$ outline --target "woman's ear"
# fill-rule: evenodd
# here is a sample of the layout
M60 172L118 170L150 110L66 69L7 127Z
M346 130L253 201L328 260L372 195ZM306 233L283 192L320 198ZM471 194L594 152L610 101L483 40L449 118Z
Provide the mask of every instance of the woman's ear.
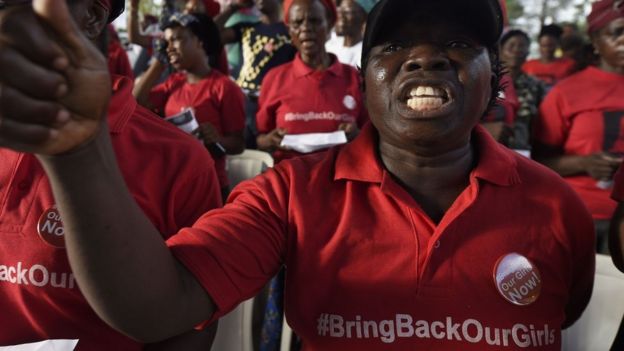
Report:
M90 6L87 8L85 21L84 22L83 31L89 40L94 40L99 37L100 33L105 30L108 20L109 14L109 10L101 5L96 1L92 1Z

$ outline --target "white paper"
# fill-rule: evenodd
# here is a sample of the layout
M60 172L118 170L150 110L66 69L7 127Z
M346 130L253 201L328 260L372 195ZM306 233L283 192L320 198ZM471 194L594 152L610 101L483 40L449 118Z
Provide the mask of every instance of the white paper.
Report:
M0 351L73 351L78 343L78 340L47 340L45 341L18 345L8 346L0 346Z
M199 126L199 125L192 109L188 108L178 114L171 116L165 118L165 120L175 125L182 130L189 134L196 130Z
M531 150L521 149L514 149L512 150L519 154L527 158L531 158Z
M322 149L328 148L337 145L343 144L347 142L346 134L342 130L330 133L318 133L296 134L286 134L282 140L281 146L302 153L308 153Z

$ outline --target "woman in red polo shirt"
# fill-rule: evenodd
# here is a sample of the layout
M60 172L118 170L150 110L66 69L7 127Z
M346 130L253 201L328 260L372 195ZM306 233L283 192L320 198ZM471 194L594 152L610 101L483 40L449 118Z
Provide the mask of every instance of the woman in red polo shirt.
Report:
M133 93L141 104L153 109L163 117L175 116L185 111L193 111L199 125L198 129L192 132L198 135L213 156L224 198L229 191L229 184L225 168L225 154L238 154L244 150L243 130L244 126L244 100L240 88L225 75L213 68L216 62L215 54L221 52L221 47L218 30L210 18L200 14L174 14L165 27L164 34L167 45L166 51L169 62L177 71L163 83L153 87L165 68L165 64L156 59L143 77L137 82Z
M624 88L624 54L622 54L624 37L621 32L624 27L624 10L614 7L614 0L602 0L593 4L592 11L588 17L588 28L595 50L601 55L598 66L591 66L570 77L553 88L540 107L540 116L535 127L535 143L534 154L536 159L559 173L579 194L589 209L596 223L599 250L606 251L607 222L611 217L617 204L609 197L613 175L622 160L621 156L624 151Z
M524 72L541 80L545 83L548 88L554 86L557 82L571 74L576 63L571 59L567 58L556 58L555 53L560 44L560 40L563 30L557 25L548 25L543 27L539 34L538 39L540 58L526 61L522 68Z
M335 55L326 52L325 45L336 17L336 10L331 0L287 0L284 5L285 19L293 45L297 48L298 53L293 61L275 68L268 73L263 80L258 109L256 116L258 132L257 143L259 149L271 152L277 161L299 155L296 151L284 149L280 145L285 134L324 133L344 130L349 140L356 136L360 127L368 120L360 89L360 79L357 70L338 61Z

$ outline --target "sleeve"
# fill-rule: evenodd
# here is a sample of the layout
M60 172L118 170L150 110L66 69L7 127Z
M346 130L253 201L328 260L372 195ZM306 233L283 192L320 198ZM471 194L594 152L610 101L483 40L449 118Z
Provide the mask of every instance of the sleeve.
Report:
M260 94L258 102L258 109L256 115L256 124L258 133L262 134L270 132L277 128L277 110L280 105L280 95L277 88L281 84L279 78L278 80L274 79L274 70L268 72L265 76L261 84L262 88Z
M220 114L222 133L238 132L241 131L245 128L245 121L244 98L242 91L235 83L228 78L224 76L224 85L221 93Z
M591 297L593 287L595 272L595 237L593 221L588 211L578 196L570 188L568 199L562 202L567 205L561 210L565 215L563 219L564 225L564 235L568 235L569 251L569 261L571 265L571 269L568 276L570 280L569 289L569 298L566 307L566 319L562 328L566 328L573 324L581 315L587 306Z
M611 194L611 198L619 202L624 201L624 166L623 168L624 163L620 165L620 166L614 177L614 186Z
M564 100L563 95L560 90L555 87L546 96L539 109L539 113L534 126L534 137L537 142L551 146L562 147L568 136L570 126L564 112Z
M192 228L184 229L167 241L174 255L195 277L207 292L217 307L217 311L210 319L214 320L227 313L239 303L255 295L278 271L283 263L287 244L287 201L289 193L286 177L279 174L274 168L254 179L244 182L235 188L224 208L212 211L201 217Z
M171 86L172 84L170 79L165 80L167 81L155 86L150 92L148 98L156 113L161 116L164 116L165 112L165 106L169 97L171 93Z

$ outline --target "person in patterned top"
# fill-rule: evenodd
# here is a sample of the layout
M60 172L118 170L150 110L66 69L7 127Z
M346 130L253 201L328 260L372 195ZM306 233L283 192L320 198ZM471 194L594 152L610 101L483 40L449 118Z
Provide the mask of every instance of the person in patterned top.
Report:
M240 42L242 47L243 63L236 81L247 97L245 107L246 121L245 138L247 148L256 148L255 142L257 133L255 122L255 116L257 109L257 104L263 78L270 69L290 61L294 58L296 51L291 43L287 27L280 19L280 2L276 0L247 0L232 3L225 11L215 18L215 22L220 29L222 42L228 44ZM255 5L260 13L260 21L251 23L240 23L232 27L225 28L226 21L239 10L248 7Z
M522 71L522 66L527 58L530 41L529 36L523 31L514 29L507 32L501 37L501 58L507 70L512 82L507 89L515 91L515 96L517 103L512 130L512 135L507 145L511 148L516 149L530 149L530 127L533 120L537 115L539 106L545 95L546 89L543 83L537 79L528 75Z

